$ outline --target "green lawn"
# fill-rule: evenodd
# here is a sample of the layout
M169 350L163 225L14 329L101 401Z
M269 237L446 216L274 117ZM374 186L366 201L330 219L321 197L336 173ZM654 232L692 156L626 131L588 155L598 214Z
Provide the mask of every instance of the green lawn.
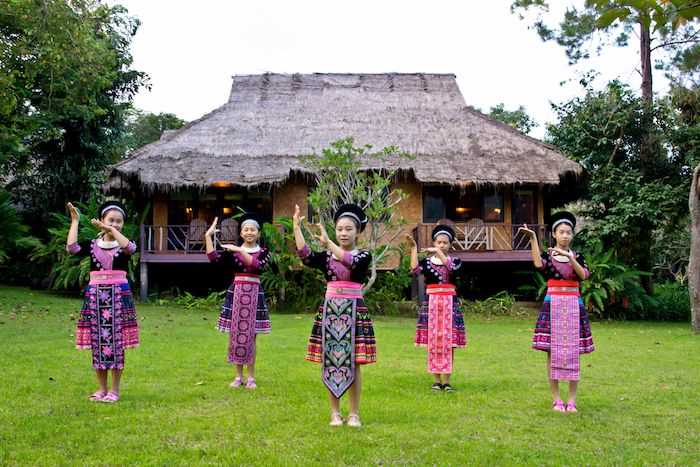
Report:
M312 323L311 315L273 315L273 334L258 338L258 390L228 390L233 368L225 363L226 336L214 330L218 310L190 311L178 307L138 306L143 343L139 349L128 351L120 403L112 405L87 402L87 396L95 389L88 351L76 351L73 346L74 321L80 306L79 300L18 288L0 287L0 464L19 465L227 464L298 465L434 464L441 465L476 464L589 465L612 464L700 464L700 358L700 337L691 336L688 325L659 323L593 323L597 352L583 359L578 414L552 413L544 367L544 354L529 349L533 320L467 318L469 348L457 353L453 394L431 393L424 350L412 347L414 321L406 318L376 318L379 363L365 368L361 429L328 427L329 409L318 366L303 361L306 339Z

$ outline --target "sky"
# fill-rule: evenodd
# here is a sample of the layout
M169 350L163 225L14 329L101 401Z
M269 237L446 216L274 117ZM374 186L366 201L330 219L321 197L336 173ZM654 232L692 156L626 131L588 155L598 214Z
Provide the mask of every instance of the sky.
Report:
M583 93L578 81L584 72L593 69L601 73L599 84L618 77L637 89L641 81L638 72L638 47L608 49L603 55L574 66L569 65L563 48L551 42L543 43L527 22L510 13L510 0L417 1L369 0L340 1L324 0L246 2L222 0L119 0L142 24L133 42L134 67L150 75L151 91L143 90L134 98L137 107L150 112L170 112L188 121L198 118L225 103L228 98L232 75L270 72L281 73L343 72L354 73L417 72L454 74L467 104L485 110L500 103L512 110L522 105L539 124L530 134L543 138L545 123L556 121L550 103L560 103ZM552 18L560 18L567 1L553 0ZM666 85L662 75L654 77L657 92Z

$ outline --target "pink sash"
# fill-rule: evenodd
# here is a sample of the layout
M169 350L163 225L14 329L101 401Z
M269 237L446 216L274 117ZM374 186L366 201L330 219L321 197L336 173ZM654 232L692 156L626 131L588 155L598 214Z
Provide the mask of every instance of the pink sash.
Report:
M102 271L91 271L89 285L118 285L128 283L126 276L126 271L118 270L106 270Z
M580 368L579 349L580 327L579 285L577 281L549 280L547 294L550 298L551 349L550 354L550 378L554 380L572 380L576 381L580 379Z
M453 298L456 294L454 285L448 284L431 284L427 286L428 302L428 328L427 339L428 361L428 372L435 374L451 374L453 365L452 350Z

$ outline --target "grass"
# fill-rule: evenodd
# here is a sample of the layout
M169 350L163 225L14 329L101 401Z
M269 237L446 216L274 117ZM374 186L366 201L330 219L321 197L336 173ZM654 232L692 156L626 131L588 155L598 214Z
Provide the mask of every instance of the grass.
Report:
M365 368L361 430L328 428L329 409L318 366L302 361L312 317L308 315L273 315L273 332L258 339L258 388L255 392L227 389L233 370L225 362L226 336L213 330L218 311L139 305L142 346L127 353L121 401L114 405L90 403L86 398L95 388L89 353L73 349L74 320L81 304L78 300L20 288L0 287L0 464L15 465L166 465L217 464L298 465L435 464L439 465L502 464L558 465L645 464L684 465L700 463L700 411L698 407L700 380L699 338L691 335L688 325L644 322L593 323L597 352L583 358L578 415L551 412L543 354L529 349L533 319L467 317L470 347L457 353L453 394L431 393L424 350L412 347L414 320L405 318L376 318L379 363Z

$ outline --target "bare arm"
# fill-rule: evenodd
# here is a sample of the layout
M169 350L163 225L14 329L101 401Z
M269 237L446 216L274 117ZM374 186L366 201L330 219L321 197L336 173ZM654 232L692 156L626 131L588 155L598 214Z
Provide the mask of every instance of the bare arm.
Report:
M215 217L214 221L205 233L205 239L206 253L209 254L215 251L214 243L213 239L215 234L220 231L216 228L218 221L218 217Z
M80 215L77 209L70 202L66 204L69 210L71 221L70 227L68 232L66 245L67 247L74 244L78 243L79 223Z
M301 229L301 223L305 217L300 215L300 209L298 205L295 205L295 211L293 217L293 227L296 247L299 250L303 249L306 245L306 242L304 238L303 233Z
M533 230L529 229L525 223L523 226L518 229L518 232L524 232L529 238L531 249L532 260L535 267L541 269L543 266L539 244L536 234Z
M411 271L418 267L418 249L415 240L411 234L406 234L405 238L411 249L410 256L411 254L410 265Z
M108 226L104 224L98 219L92 219L90 223L104 232L110 234L117 242L121 248L126 249L130 242L131 241L118 230L113 227Z

